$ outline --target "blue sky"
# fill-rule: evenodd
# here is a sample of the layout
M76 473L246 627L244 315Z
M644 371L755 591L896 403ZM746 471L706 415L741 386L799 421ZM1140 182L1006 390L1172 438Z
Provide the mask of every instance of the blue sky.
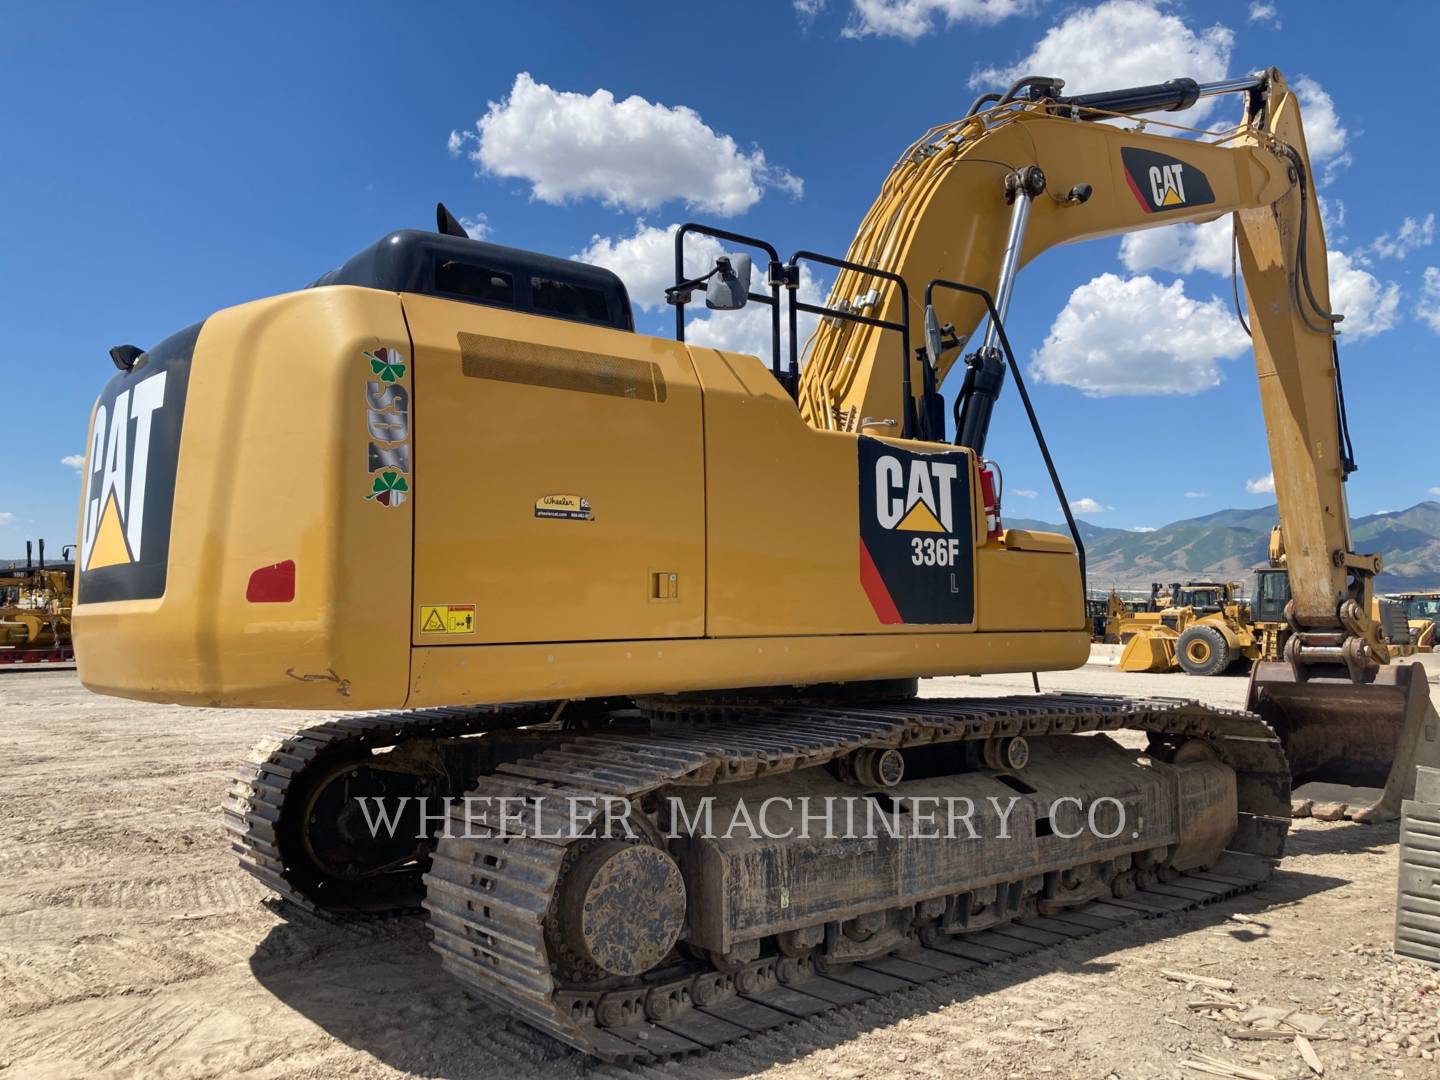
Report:
M1211 78L1271 66L1313 79L1311 141L1324 140L1325 198L1354 340L1341 340L1360 470L1350 481L1351 510L1360 515L1440 496L1440 459L1433 451L1440 386L1440 269L1434 230L1435 119L1404 103L1406 80L1431 69L1440 8L1427 2L1377 7L1358 19L1349 3L1067 3L1015 0L775 0L770 3L664 9L635 4L398 5L7 5L0 17L0 93L6 162L0 178L6 238L0 256L5 436L0 453L0 555L22 550L25 536L72 541L81 480L65 458L82 452L90 403L111 372L107 347L125 341L144 346L222 307L301 286L394 227L429 227L437 198L501 243L567 256L591 249L631 263L668 224L696 218L771 238L782 251L805 247L842 254L895 157L927 127L959 116L979 89L1034 61L1080 90L1153 81L1130 73ZM1030 383L1070 496L1097 525L1138 528L1272 498L1246 486L1269 471L1251 361L1209 301L1228 303L1229 280L1213 272L1215 242L1191 233L1123 249L1112 239L1050 251L1021 275L1007 328L1018 351L1053 381ZM1006 393L989 450L1006 465L1012 516L1056 516L1013 393ZM1202 333L1203 351L1157 358L1135 351L1135 313L1077 330L1064 320L1118 297L1147 302ZM601 144L556 159L569 131L619 124L655 154L616 158ZM1156 373L1172 394L1135 394L1135 372ZM666 333L668 311L639 309L641 330ZM1211 116L1228 121L1239 106L1229 98Z

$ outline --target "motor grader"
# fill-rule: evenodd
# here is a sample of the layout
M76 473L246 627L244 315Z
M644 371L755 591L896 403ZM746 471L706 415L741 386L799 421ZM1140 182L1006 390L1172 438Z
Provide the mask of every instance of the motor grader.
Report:
M121 344L90 421L75 623L81 680L98 693L197 706L358 711L264 740L233 783L223 817L243 866L292 905L339 919L423 909L444 968L481 999L594 1056L613 1062L662 1060L1117 925L1258 887L1284 851L1291 776L1367 780L1397 765L1382 811L1392 813L1437 724L1422 682L1390 659L1369 612L1378 558L1351 550L1343 482L1353 466L1343 421L1323 234L1297 101L1279 72L1067 96L1060 79L1027 78L917 139L891 171L844 259L692 224L676 233L675 341L636 334L625 286L607 270L471 240L441 207L438 232L396 231L301 290L219 311L147 348ZM1257 665L1246 713L1166 699L1043 693L991 698L919 698L920 676L1069 670L1087 661L1084 545L1067 510L1068 534L1004 527L999 466L985 456L993 407L1010 380L1063 508L1069 505L1004 323L1020 266L1059 243L1233 214L1293 593L1285 663ZM752 357L685 342L686 308L701 296L715 312L768 305L772 355ZM1127 119L1225 94L1239 99L1238 123L1220 134ZM707 233L727 248L705 275L686 276L685 243ZM937 801L964 813L974 836L925 832ZM836 275L826 305L799 298L806 264ZM872 828L815 821L819 807L852 807ZM736 835L704 823L744 812L768 826ZM804 354L794 332L800 312L823 317ZM949 419L939 387L955 368L963 374ZM1144 750L1108 737L1139 732Z

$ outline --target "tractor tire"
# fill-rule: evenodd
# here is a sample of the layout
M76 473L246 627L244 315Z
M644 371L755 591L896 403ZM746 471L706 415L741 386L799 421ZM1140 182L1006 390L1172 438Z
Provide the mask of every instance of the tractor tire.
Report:
M1188 674L1202 676L1219 675L1227 669L1234 658L1224 637L1217 629L1205 625L1194 625L1183 631L1177 643L1176 656L1180 665Z

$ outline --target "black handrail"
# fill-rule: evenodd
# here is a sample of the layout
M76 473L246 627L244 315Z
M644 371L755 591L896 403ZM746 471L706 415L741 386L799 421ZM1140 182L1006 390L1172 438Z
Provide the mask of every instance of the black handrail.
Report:
M747 299L769 304L772 309L772 371L777 379L781 378L780 360L781 346L779 281L777 272L781 266L777 250L770 244L760 239L696 223L685 223L677 229L675 237L675 285L686 282L684 270L683 245L685 236L690 233L705 235L721 240L753 247L763 251L769 256L771 265L767 268L767 279L771 292L770 296L747 291ZM684 300L672 301L676 310L676 341L685 342Z
M901 332L902 337L902 403L901 438L910 438L916 427L915 406L912 389L909 320L909 301L908 286L900 274L805 250L794 252L787 267L790 296L790 372L798 378L798 346L796 328L796 311L802 311L829 318L835 318ZM821 263L836 268L884 279L898 284L902 303L902 319L897 323L805 302L798 300L799 263L802 259Z
M942 279L932 279L925 287L924 297L926 309L931 308L933 291L938 287L978 296L983 299L1007 360L1033 431L1076 547L1082 581L1082 597L1088 595L1086 557L1085 549L1043 433L1029 396L992 296L985 289L958 282ZM931 357L932 363L938 361L938 357Z

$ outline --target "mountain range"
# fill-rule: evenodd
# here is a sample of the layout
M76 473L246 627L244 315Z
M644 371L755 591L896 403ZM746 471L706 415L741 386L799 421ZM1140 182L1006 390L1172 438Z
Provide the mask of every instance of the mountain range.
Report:
M1279 518L1274 504L1254 509L1232 509L1179 521L1148 532L1103 527L1076 520L1086 551L1090 589L1147 588L1150 582L1192 579L1246 580L1254 567L1267 565L1269 532ZM1440 589L1440 501L1425 501L1402 511L1380 513L1352 519L1352 537L1356 552L1382 554L1385 569L1376 579L1378 592ZM1068 532L1067 525L1005 515L1006 526Z

